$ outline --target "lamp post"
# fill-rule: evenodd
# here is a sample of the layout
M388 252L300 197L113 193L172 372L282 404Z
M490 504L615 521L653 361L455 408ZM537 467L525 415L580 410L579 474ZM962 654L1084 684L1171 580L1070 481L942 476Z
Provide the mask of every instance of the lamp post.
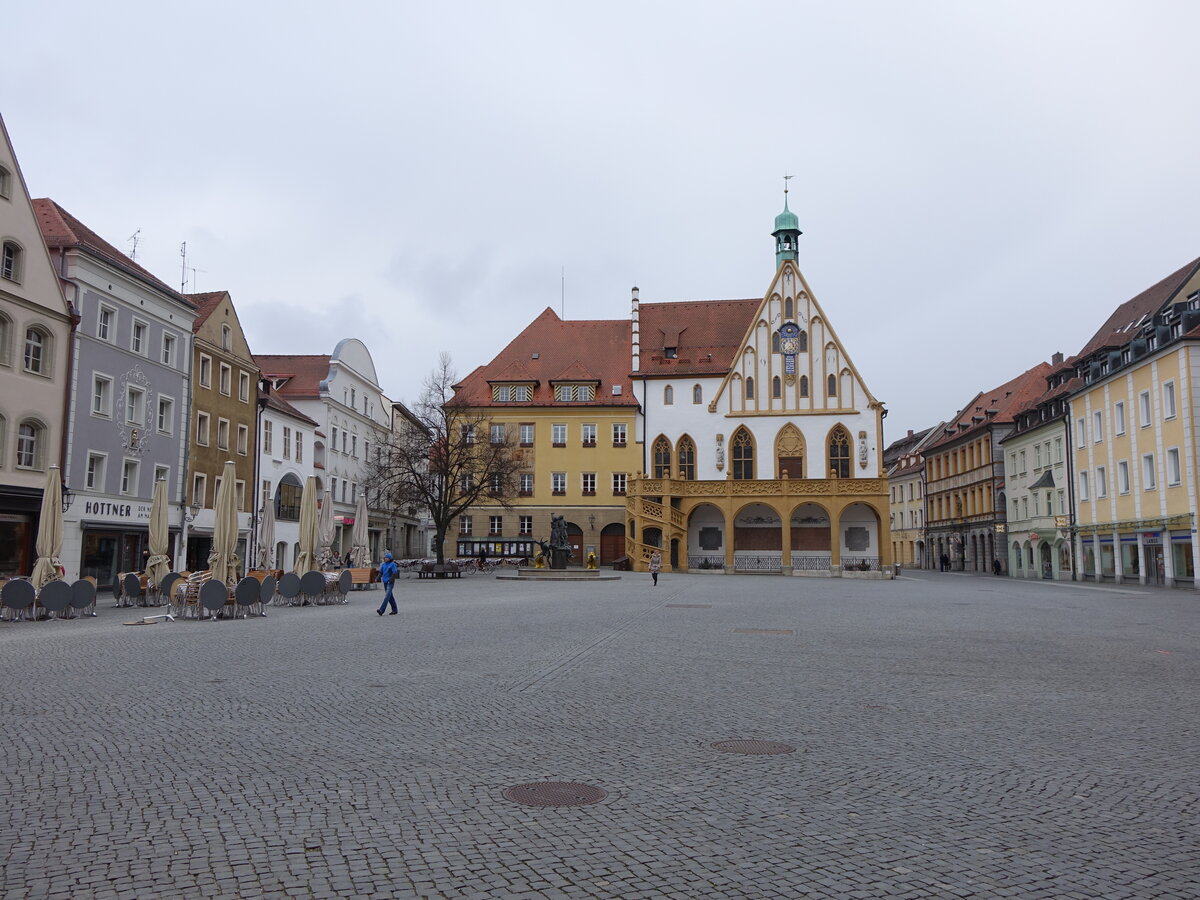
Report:
M256 400L254 455L252 474L253 496L258 496L261 489L258 483L261 448L259 444L261 437L261 418L269 402L270 382L261 376L258 380L258 392ZM265 502L265 497L262 503L252 503L251 529L247 547L247 570L258 567L258 529L262 518L261 511Z
M64 480L61 485L61 503L62 511L64 515L69 511L74 499L74 494Z

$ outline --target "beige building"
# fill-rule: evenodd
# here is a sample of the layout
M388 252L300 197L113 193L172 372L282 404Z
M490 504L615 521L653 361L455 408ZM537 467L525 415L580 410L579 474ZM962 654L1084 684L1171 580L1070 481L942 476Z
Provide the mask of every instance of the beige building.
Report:
M74 317L42 237L26 185L5 126L0 117L0 576L30 575L35 559L35 541L42 494L48 467L62 465L66 410L72 376L70 351Z
M893 558L897 565L916 568L926 567L929 561L926 553L925 462L922 449L937 437L942 427L941 423L937 427L914 433L911 429L905 437L894 442L885 450L889 495L889 514Z

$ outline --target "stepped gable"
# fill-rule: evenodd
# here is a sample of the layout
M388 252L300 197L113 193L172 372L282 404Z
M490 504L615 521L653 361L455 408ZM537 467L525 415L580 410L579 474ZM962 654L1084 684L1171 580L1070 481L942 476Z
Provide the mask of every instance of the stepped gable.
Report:
M983 431L992 423L1010 423L1014 420L1016 413L1046 391L1046 378L1054 369L1049 363L1043 362L994 389L979 393L943 427L941 436L926 446L930 450L946 444L956 443L965 435Z
M312 399L320 397L320 383L328 376L331 359L330 355L255 355L255 359L261 369L263 377L274 380L287 379L277 390L280 397L286 399Z
M1135 336L1137 328L1151 316L1160 310L1200 268L1199 257L1119 306L1071 361L1088 356L1104 347L1121 347Z
M190 307L195 305L184 295L172 288L107 242L52 200L47 198L41 198L31 201L47 246L52 249L83 248Z
M763 300L757 299L664 302L644 302L639 304L641 376L688 374L703 375L723 375L728 372ZM664 347L676 347L677 358L663 358Z
M581 403L555 400L552 382L560 380L588 382L600 381L592 406L637 406L629 373L631 326L626 320L563 320L548 306L488 364L478 367L455 385L456 398L473 407L565 406L578 407ZM492 402L491 383L534 383L531 402ZM621 387L617 395L612 392L613 385Z

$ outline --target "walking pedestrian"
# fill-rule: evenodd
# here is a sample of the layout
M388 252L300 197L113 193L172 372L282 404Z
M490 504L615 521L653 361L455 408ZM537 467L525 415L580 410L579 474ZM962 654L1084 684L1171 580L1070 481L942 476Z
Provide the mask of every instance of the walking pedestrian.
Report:
M390 615L396 615L398 611L396 602L393 593L394 582L398 573L398 566L390 552L385 552L383 562L380 567L380 577L385 589L385 596L376 613L381 617L384 613L385 607L390 604L391 608Z
M661 569L662 559L660 551L656 549L651 555L649 561L649 572L652 574L653 586L657 586L659 573Z

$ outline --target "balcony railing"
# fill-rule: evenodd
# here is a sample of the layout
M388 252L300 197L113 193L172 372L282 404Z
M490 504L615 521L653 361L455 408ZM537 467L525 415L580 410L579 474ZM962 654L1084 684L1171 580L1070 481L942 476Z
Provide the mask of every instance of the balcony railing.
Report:
M793 570L804 571L829 571L832 566L832 558L830 554L823 555L801 556L793 553L791 560Z
M761 555L741 553L735 553L735 571L770 571L779 572L782 568L782 555L768 554Z
M725 566L725 558L724 554L718 554L714 555L688 555L688 566L689 570L711 570L716 569L723 570Z

